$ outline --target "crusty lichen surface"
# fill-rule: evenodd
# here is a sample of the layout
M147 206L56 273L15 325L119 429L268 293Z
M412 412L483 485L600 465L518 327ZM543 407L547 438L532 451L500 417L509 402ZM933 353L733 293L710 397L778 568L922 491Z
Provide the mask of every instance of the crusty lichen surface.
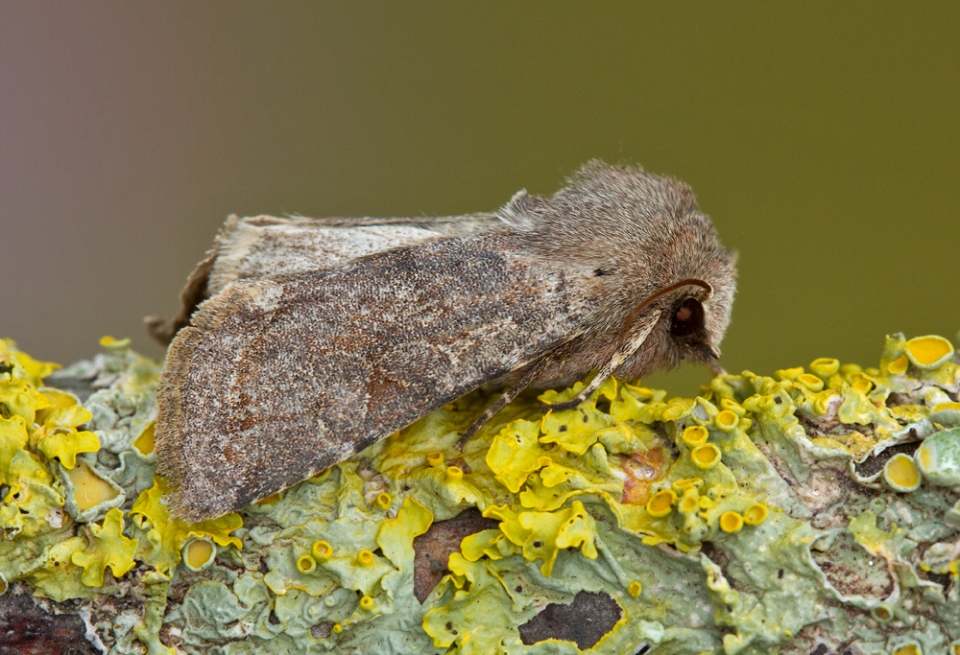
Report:
M491 398L483 392L471 394L322 474L241 512L191 525L170 516L163 499L168 484L154 473L153 434L158 364L131 352L127 342L104 338L100 355L60 371L19 351L11 341L0 342L0 591L66 601L87 623L87 638L109 653L491 653L704 654L828 653L917 655L960 654L960 361L947 338L888 336L878 368L863 368L826 358L764 376L748 372L715 378L694 400L611 380L576 410L542 415L539 405L572 397L580 387L528 396L508 406L459 452L455 442Z

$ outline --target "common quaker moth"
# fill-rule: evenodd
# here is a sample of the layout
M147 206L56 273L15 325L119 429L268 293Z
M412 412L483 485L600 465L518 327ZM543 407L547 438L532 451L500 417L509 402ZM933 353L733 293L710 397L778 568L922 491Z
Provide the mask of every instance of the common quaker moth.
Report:
M727 327L735 288L734 254L722 247L710 219L699 211L690 187L671 178L593 160L567 181L567 185L550 198L519 192L497 213L428 219L229 219L210 253L189 278L180 314L170 321L147 319L154 336L171 342L159 389L156 433L159 471L176 485L169 500L174 513L194 522L239 509L314 475L480 386L495 384L507 389L462 437L466 439L525 388L568 385L597 371L578 397L553 409L576 407L613 373L631 380L690 359L718 369L718 346Z

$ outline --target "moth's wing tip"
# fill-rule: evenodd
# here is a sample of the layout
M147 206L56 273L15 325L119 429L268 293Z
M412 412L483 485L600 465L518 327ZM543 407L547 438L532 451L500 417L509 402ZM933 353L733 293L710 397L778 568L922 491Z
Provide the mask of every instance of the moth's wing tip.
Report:
M217 493L211 494L209 489L200 489L190 484L183 467L182 451L165 458L158 466L157 472L168 480L169 489L164 496L164 500L172 517L179 518L190 524L219 517L233 510L226 497Z

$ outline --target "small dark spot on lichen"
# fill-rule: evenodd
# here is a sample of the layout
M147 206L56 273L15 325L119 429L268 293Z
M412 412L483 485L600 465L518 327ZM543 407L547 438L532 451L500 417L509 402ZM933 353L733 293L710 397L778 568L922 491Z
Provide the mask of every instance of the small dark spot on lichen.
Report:
M542 546L542 542L540 541L535 541L533 545L536 548L541 548Z
M559 432L565 432L568 430L568 426L564 425L560 425L558 429Z
M278 617L271 611L268 618L268 622L272 625L279 625L280 621Z
M447 622L445 625L445 629L448 630L448 631L453 629L453 627L452 622Z
M778 570L778 574L777 575L778 579L782 579L784 575L784 568L783 570L782 568Z
M810 652L810 655L829 655L830 650L829 647L821 643L814 650Z
M522 592L522 587L521 585L517 585L515 588L515 592L520 593Z
M310 631L313 638L318 639L324 639L330 636L334 623L333 621L330 621L312 626Z
M783 401L781 397L777 396L774 398L774 402L777 404L782 404Z

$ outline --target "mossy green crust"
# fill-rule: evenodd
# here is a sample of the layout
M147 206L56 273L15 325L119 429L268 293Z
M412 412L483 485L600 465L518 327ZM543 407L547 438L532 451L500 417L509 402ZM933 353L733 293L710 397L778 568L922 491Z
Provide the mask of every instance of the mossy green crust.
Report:
M766 377L747 372L715 378L698 399L664 398L666 393L610 381L578 409L541 416L539 400L530 396L509 406L460 452L454 447L460 433L490 400L474 393L325 472L238 514L190 525L170 516L162 499L167 483L154 475L153 433L158 365L131 352L126 343L105 338L103 354L59 372L0 341L0 591L80 600L89 631L110 653L400 653L519 654L578 653L577 645L532 631L538 615L583 597L610 599L620 611L588 646L595 654L807 653L960 653L960 387L960 367L948 341L932 337L908 340L888 336L879 367L866 369L825 358ZM447 563L448 573L432 590L417 578L415 539L471 507L491 521L462 539ZM555 403L576 394L577 387L539 396Z

